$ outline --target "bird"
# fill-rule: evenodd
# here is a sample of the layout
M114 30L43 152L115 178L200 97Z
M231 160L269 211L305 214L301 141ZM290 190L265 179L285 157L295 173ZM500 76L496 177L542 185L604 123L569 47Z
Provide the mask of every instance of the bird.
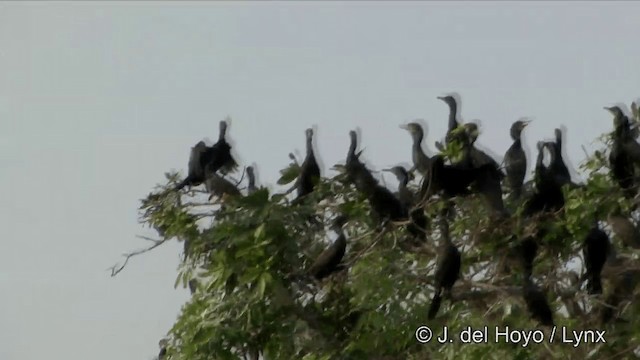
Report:
M254 169L252 166L248 166L246 169L248 180L247 190L247 194L250 195L257 191L257 188L255 184L255 178Z
M609 160L611 171L611 175L618 184L623 190L626 197L631 199L636 193L636 187L635 182L636 174L635 167L640 164L640 145L634 138L629 119L618 106L603 107L614 115L614 121L613 144L609 156Z
M222 198L226 195L229 196L241 196L240 190L232 183L220 175L212 171L212 170L209 166L206 170L207 175L206 176L205 185L206 189L210 194L209 201L215 196Z
M344 269L344 264L340 264L346 252L346 236L343 229L344 226L347 222L347 217L343 215L339 215L334 220L331 229L338 233L338 236L334 242L318 256L316 260L310 268L309 272L316 280L321 280L338 271Z
M422 148L422 143L424 136L424 131L421 125L415 122L412 122L406 125L401 125L400 128L407 130L410 134L412 138L412 155L413 167L408 171L411 173L416 170L425 177L428 176L428 172L430 168L431 162L430 157L425 154Z
M554 130L555 138L555 143L550 143L549 147L552 147L552 152L551 161L549 165L551 171L556 180L560 187L561 187L567 184L572 184L571 176L569 171L563 159L562 154L562 133L561 129L557 128Z
M449 106L448 128L445 139L445 143L449 143L451 139L451 133L459 126L459 122L457 121L458 105L456 100L453 96L449 95L450 96L438 97L436 98L443 101Z
M549 167L545 166L543 162L545 149L549 150L553 159L554 154L553 149L549 149L552 143L544 142L537 142L538 153L534 178L535 188L533 194L527 199L523 213L525 217L531 216L541 212L558 211L562 209L565 203L563 191L551 172Z
M521 135L522 131L527 127L530 121L526 120L518 120L513 123L510 129L510 135L513 140L513 143L506 152L504 158L504 165L508 184L512 191L513 197L516 199L520 198L522 192L523 184L527 169L527 158L522 146Z
M465 146L469 146L469 159L472 166L477 167L484 165L489 163L493 165L497 168L499 168L499 164L493 158L483 151L474 146L477 139L479 135L479 129L477 123L471 122L463 125L465 129L465 134L468 140L465 142Z
M597 220L585 238L583 244L583 254L586 271L583 278L586 278L587 282L587 290L589 294L598 294L602 293L602 287L600 274L609 255L610 247L609 239L606 233L599 228Z
M313 139L313 129L310 128L305 131L306 139L306 156L301 166L299 176L296 183L297 191L297 197L300 198L309 194L313 191L320 178L320 170L314 154L312 141Z
M440 307L443 294L449 297L451 296L451 290L453 286L458 279L460 274L461 262L461 254L455 245L451 242L448 223L446 219L442 217L441 221L442 243L440 246L439 259L435 274L435 290L428 312L428 320L434 319L438 312Z
M219 124L219 136L218 140L212 147L208 147L203 141L198 142L191 150L188 166L188 174L186 178L174 188L177 192L186 186L196 186L202 184L206 179L207 169L214 173L221 169L223 173L231 172L237 168L237 164L230 151L231 147L226 141L227 122L223 120Z
M553 313L544 294L533 282L530 277L526 276L523 287L523 296L529 312L532 318L536 320L543 325L548 326L554 326Z
M403 207L408 211L411 222L408 227L409 233L415 238L425 239L425 231L428 224L428 220L424 212L424 208L421 206L416 206L418 202L415 195L407 187L410 178L410 174L403 166L396 166L389 169L383 169L383 171L390 172L395 175L399 183L398 188L397 197L400 201Z
M345 166L348 180L355 185L357 190L361 191L375 187L378 183L371 173L366 167L366 165L359 160L359 158L363 150L356 152L357 146L357 134L354 130L349 131L350 143Z
M519 254L523 265L523 269L526 277L532 276L533 262L537 254L538 248L537 238L531 235L523 238L518 245Z

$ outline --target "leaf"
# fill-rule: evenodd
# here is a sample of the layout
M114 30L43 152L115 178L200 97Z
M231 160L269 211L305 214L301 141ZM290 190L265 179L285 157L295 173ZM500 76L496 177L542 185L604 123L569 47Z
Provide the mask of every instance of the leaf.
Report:
M258 284L257 289L258 296L261 300L264 296L265 290L267 286L271 281L271 275L268 273L263 273L258 280Z
M295 180L298 176L300 172L300 167L296 164L291 164L289 167L284 169L280 171L281 176L277 182L277 184L281 185L285 185L290 183Z
M265 232L266 225L263 223L255 230L254 234L254 238L258 240L262 238Z

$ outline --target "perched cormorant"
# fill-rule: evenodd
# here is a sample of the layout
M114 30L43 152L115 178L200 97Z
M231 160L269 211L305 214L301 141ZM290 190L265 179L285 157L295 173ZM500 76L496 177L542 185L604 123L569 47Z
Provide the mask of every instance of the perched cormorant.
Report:
M479 167L486 164L491 164L498 168L500 167L496 160L483 151L475 147L475 143L479 135L479 129L477 123L471 122L463 125L465 128L465 133L467 137L468 141L466 141L464 145L469 146L469 153L471 165L474 167Z
M606 233L600 229L597 222L596 222L584 240L583 247L583 254L586 271L584 275L587 281L587 289L589 294L598 294L602 293L601 276L600 278L601 272L608 257L610 249L609 239Z
M407 185L409 181L410 175L404 167L400 166L396 166L390 169L385 169L382 171L387 171L393 173L399 182L397 197L405 208L409 213L409 218L411 222L408 227L409 233L416 237L423 239L425 238L425 232L428 222L427 218L422 207L415 207L418 202L415 195L408 189Z
M225 138L227 127L226 121L219 122L219 137L217 142L211 147L207 147L205 143L201 141L192 148L188 165L188 175L182 182L175 187L175 190L179 190L186 186L198 186L206 180L207 170L216 173L219 169L224 173L230 172L236 168L237 164L231 155L231 146L226 142Z
M309 270L310 274L318 280L321 280L335 272L342 270L344 266L341 262L345 254L346 248L346 235L344 234L343 227L347 222L347 217L343 215L339 215L333 222L331 229L336 232L338 235L337 239L326 249L321 253Z
M555 143L551 143L550 147L554 148L550 151L552 152L551 161L549 166L550 170L555 178L560 187L564 186L566 184L572 184L570 173L563 159L562 154L562 133L561 129L557 128L554 130L555 136Z
M553 313L544 294L533 282L530 277L525 277L523 287L523 294L528 310L530 313L532 318L538 321L543 325L550 326L554 326Z
M438 99L443 101L449 106L448 128L445 139L445 143L448 143L451 139L451 132L456 129L459 125L457 119L458 105L456 99L452 96L448 95L450 96L438 97Z
M348 178L356 187L359 191L363 191L366 189L370 189L376 186L378 182L364 164L359 160L362 150L356 153L357 143L357 133L353 130L349 132L350 139L350 143L345 166Z
M435 290L432 301L429 308L428 315L429 320L434 319L439 310L443 294L450 297L452 287L459 278L461 265L461 256L459 251L451 241L449 231L449 226L447 221L444 217L441 221L442 243L440 246L439 260L435 274Z
M553 160L554 154L554 148L548 149L556 144L550 143L538 142L537 146L538 150L535 172L535 191L527 201L524 212L524 216L530 216L540 212L551 211L558 211L563 208L565 203L563 191L551 172L549 167L545 166L543 162L545 148L549 150Z
M533 262L537 254L538 248L536 237L532 236L525 236L518 245L519 254L523 265L525 277L529 277L532 276Z
M510 135L514 142L505 153L504 160L508 183L512 191L514 198L517 199L521 196L523 184L527 169L527 158L522 146L521 135L522 131L531 121L519 120L512 124L510 131Z
M313 129L306 129L306 156L304 161L301 166L300 173L296 184L298 197L299 198L311 193L318 182L320 178L320 170L315 157L312 144L313 136Z
M617 105L613 107L605 107L605 109L611 112L614 116L614 124L613 145L610 152L609 159L611 170L611 174L618 184L624 191L626 196L631 199L636 193L636 186L634 183L636 179L635 165L640 164L640 146L633 136L631 126L628 118Z
M255 177L254 170L252 166L250 166L246 168L248 180L247 192L249 196L250 195L257 191L257 188L255 184Z
M235 185L228 180L207 168L206 170L207 176L206 174L205 186L208 192L211 194L209 198L210 200L214 196L221 198L225 195L230 196L237 196L241 195L241 194L236 185Z
M408 171L413 173L413 170L417 170L421 174L426 177L430 168L431 163L431 159L425 154L422 148L422 143L424 136L424 132L422 126L417 123L413 122L406 125L399 126L403 129L407 130L411 135L413 141L412 148L412 154L413 168Z

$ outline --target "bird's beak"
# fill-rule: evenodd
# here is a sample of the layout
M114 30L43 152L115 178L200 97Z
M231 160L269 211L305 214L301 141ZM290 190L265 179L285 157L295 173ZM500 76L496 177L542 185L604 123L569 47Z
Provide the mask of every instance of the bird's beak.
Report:
M437 99L444 101L445 99L445 97L439 96L438 95Z
M603 107L603 109L604 109L612 113L613 113L613 108L611 107Z
M405 130L409 130L409 129L408 125L404 124L403 124L398 127Z
M392 170L390 169L382 169L382 171L387 172L392 172Z
M524 127L528 126L531 122L533 120L525 120L527 121L523 121L523 127Z

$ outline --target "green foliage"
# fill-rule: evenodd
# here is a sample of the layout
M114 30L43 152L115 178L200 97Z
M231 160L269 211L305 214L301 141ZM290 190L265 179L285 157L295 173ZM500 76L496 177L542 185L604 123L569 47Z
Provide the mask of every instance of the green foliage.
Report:
M438 331L445 325L453 333L470 326L475 329L498 326L532 330L541 328L528 316L521 294L522 272L514 253L517 241L536 227L548 230L535 262L534 277L545 289L557 324L572 329L599 328L596 315L601 299L590 297L576 280L582 270L580 261L582 241L596 218L604 221L608 213L618 205L627 211L631 206L608 175L606 150L600 150L585 161L581 168L587 177L583 188L565 189L566 201L564 213L541 218L535 224L519 217L522 203L506 203L515 214L513 218L498 222L489 217L480 198L455 199L457 215L451 225L451 237L461 250L463 259L461 279L453 289L454 302L444 301L437 319L428 322L426 316L433 291L433 276L440 234L436 227L430 230L427 243L419 248L407 248L405 224L393 224L382 231L372 220L369 205L363 196L345 184L343 175L321 180L316 190L301 203L290 204L285 196L261 189L249 196L229 199L221 206L202 201L203 194L193 191L183 199L171 189L177 178L175 174L167 175L168 183L142 201L142 221L157 230L163 239L175 238L188 243L188 253L181 265L176 284L184 284L196 276L200 285L182 311L170 332L167 358L174 360L237 359L252 351L260 351L266 359L328 360L333 359L509 359L612 358L627 357L639 344L640 325L634 322L608 326L605 344L583 344L576 348L562 343L523 346L504 343L483 345L418 343L413 336L417 326L427 325ZM306 273L316 257L328 246L331 235L327 228L331 218L338 213L348 215L346 264L349 268L319 283ZM282 171L278 184L291 184L300 170L295 162ZM434 199L425 210L429 217L435 218L443 204ZM625 308L623 315L632 319L640 310L640 302ZM459 145L452 141L444 152L455 159ZM605 293L611 289L610 281L604 280Z

